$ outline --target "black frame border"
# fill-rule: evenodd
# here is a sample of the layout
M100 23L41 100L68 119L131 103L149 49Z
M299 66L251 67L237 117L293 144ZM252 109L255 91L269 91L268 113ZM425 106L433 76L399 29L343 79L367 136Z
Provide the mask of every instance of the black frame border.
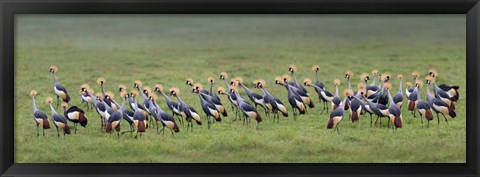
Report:
M285 0L251 0L247 1L233 0L145 0L138 1L130 0L89 0L85 1L73 0L0 0L0 52L1 56L0 85L0 175L5 176L84 176L88 175L103 176L110 175L121 176L210 176L214 175L231 176L247 175L252 176L276 176L280 175L295 176L387 176L479 176L479 139L478 128L480 128L478 102L480 98L478 84L480 80L479 70L480 48L480 3L476 0L439 0L435 1L421 0ZM323 14L327 13L342 14L466 14L467 30L466 36L467 42L467 95L467 164L462 164L256 164L252 163L246 164L14 164L13 114L14 58L14 20L15 14L124 14L130 14L225 14ZM168 169L171 173L162 173L161 169Z

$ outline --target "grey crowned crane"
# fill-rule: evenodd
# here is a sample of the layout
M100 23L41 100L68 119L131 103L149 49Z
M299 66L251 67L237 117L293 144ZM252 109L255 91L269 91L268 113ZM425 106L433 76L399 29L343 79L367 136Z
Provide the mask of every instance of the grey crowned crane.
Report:
M344 91L345 97L343 101L340 102L342 102L339 107L338 107L331 112L329 118L327 125L327 129L332 129L338 133L339 135L339 131L338 126L342 119L343 119L345 111L344 106L346 102L347 98L348 100L350 96L353 95L353 91L349 89L348 89Z
M333 99L333 96L329 91L325 90L324 84L319 78L318 74L319 70L319 66L318 65L314 65L312 68L312 69L316 74L316 81L315 83L316 87L314 87L314 88L317 93L320 101L323 102L323 108L320 113L321 115L326 108L327 112L328 114L328 107L329 107L328 103L332 101L330 100Z
M230 92L230 85L227 81L228 75L226 72L221 72L220 77L221 80L224 80L227 90L228 88L228 93L227 91L226 93L224 89L223 92L224 95L227 95L227 97L231 104L232 111L236 111L235 117L234 121L237 117L238 113L237 103L235 94L231 93ZM220 91L219 94L222 94ZM219 91L218 89L217 87L217 91Z
M371 75L372 73L373 80L371 84L367 86L366 87L366 91L365 96L368 98L372 96L372 95L378 93L376 92L380 91L380 86L375 85L376 79L378 76L380 79L380 76L378 72L378 70L374 69L373 71L372 69ZM371 78L367 77L366 77L368 81ZM370 100L372 100L371 98Z
M399 89L395 96L393 98L394 104L400 109L402 108L403 100L403 88L402 86L403 76L402 74L398 74L397 77L399 80Z
M427 121L427 126L429 126L429 122L434 118L432 113L431 106L426 102L422 101L421 97L420 88L422 86L422 82L418 82L418 83L414 89L416 90L417 94L417 102L416 106L417 110L419 113L422 125L423 128L423 119L424 117Z
M438 74L436 70L434 69L430 69L429 71L429 75L433 78L432 82L434 87L433 86L434 90L435 97L440 99L444 102L451 107L451 109L455 110L455 106L453 102L453 100L457 99L459 98L454 98L458 96L458 93L456 89L452 89L454 90L452 92L446 91L439 87L436 82L436 78ZM445 87L445 85L441 86L444 87ZM458 87L457 88L458 90Z
M53 86L55 94L57 95L57 109L59 105L59 98L61 97L63 101L68 103L70 101L70 97L65 87L62 86L59 82L56 76L58 69L56 65L51 65L50 68L49 72L51 72L53 76L54 82Z
M301 98L303 102L305 105L305 112L306 110L306 106L313 108L314 106L314 104L312 100L308 94L308 93L301 90L296 87L292 85L288 84L289 85L293 87L290 87L294 93L298 94ZM289 76L286 74L282 76L284 82L287 83L291 80L290 76Z
M286 106L277 98L272 95L264 88L265 82L264 80L256 80L255 82L254 80L255 87L262 90L263 94L263 100L265 101L265 105L274 115L274 120L273 118L274 123L276 118L277 119L277 123L279 123L279 116L278 112L281 112L284 117L288 117L288 114Z
M146 131L147 127L147 121L146 116L147 118L147 113L139 108L137 105L137 101L136 97L140 94L135 90L134 89L131 93L132 99L133 97L135 107L133 119L134 121L136 132L135 138L137 138L138 134L139 133L140 133L140 137L142 137L142 134Z
M209 130L211 126L211 122L210 117L213 117L217 122L221 122L221 119L220 114L216 107L213 103L208 101L204 98L206 96L201 94L204 94L199 91L202 89L201 85L197 84L195 84L195 88L193 88L192 92L196 94L198 94L202 108L205 114L207 119L208 128Z
M304 81L304 85L309 87L313 87L319 95L319 96L322 102L323 100L324 106L320 113L321 115L326 108L327 112L328 114L328 107L329 107L328 103L332 103L334 96L329 92L325 90L321 87L316 84L311 84L311 80L308 78L307 77Z
M119 109L113 112L109 118L107 122L106 128L106 132L111 134L111 133L114 129L117 133L117 138L119 141L120 135L121 126L120 128L121 123L122 118L123 120L124 111L123 113L125 103L127 98L126 93L127 92L121 92L120 94L123 99L122 104Z
M245 119L243 119L247 122L247 126L249 125L250 119L253 119L257 121L256 129L258 129L258 126L261 121L262 123L262 119L256 108L246 102L245 101L240 95L237 90L237 88L236 86L232 86L231 89L232 92L236 95L240 111L242 112L245 117Z
M335 110L341 105L342 101L340 97L339 96L339 90L338 88L341 83L342 82L338 79L336 79L334 81L335 89L335 91L336 89L335 94L332 100L332 110Z
M351 71L346 71L345 74L345 78L347 79L348 85L348 89L352 90L353 91L351 84L351 79L353 76L353 72ZM348 110L350 105L350 100L353 98L351 97L350 96L348 100L347 98L347 102L345 104L344 109L347 110ZM357 94L354 91L353 95Z
M243 80L241 77L237 77L233 79L235 80L237 85L243 87L246 92L249 99L255 104L255 108L259 108L256 106L260 105L265 110L265 114L267 117L268 113L267 108L266 109L265 104L262 96L254 92L253 92L247 87L243 84Z
M129 123L130 127L130 133L132 134L134 130L134 123L133 118L134 112L130 110L126 109L124 108L126 107L122 107L123 117L123 119ZM127 93L127 88L125 85L121 84L117 87L119 87L119 93L120 95L124 95L124 99L128 99L130 103L131 98L130 95L130 94ZM117 102L113 100L114 104L118 107L120 107L120 106ZM131 104L128 105L132 106ZM122 135L124 133L123 131ZM125 92L124 94L122 93ZM132 109L133 111L133 108Z
M76 106L71 106L73 107L68 108L68 103L64 103L66 102L62 103L61 102L61 106L64 110L64 116L70 121L74 123L74 132L76 135L77 129L77 124L79 124L83 127L87 127L86 126L88 123L88 118L84 111Z
M420 78L421 77L419 72L418 71L414 71L411 73L413 78L414 83L417 83L418 82L418 78ZM412 92L413 90L415 88L412 88Z
M381 75L381 81L383 82L383 86L380 91L376 98L380 104L387 105L389 103L389 99L385 88L384 87L385 84L388 83L391 78L391 75L389 73L385 73Z
M119 109L113 104L111 100L106 99L106 93L104 87L106 81L105 78L101 77L100 76L97 80L97 83L100 85L102 93L103 98L102 96L103 102L104 102L110 107L115 110Z
M435 98L435 96L433 95L431 95L430 88L431 83L432 85L432 80L434 80L434 78L430 76L428 76L426 77L427 87L427 92L426 90L427 96L426 94L428 102L433 110L436 112L437 116L438 126L440 122L439 115L440 114L442 114L446 122L448 123L448 119L445 116L445 114L449 115L450 117L455 118L456 116L456 112L447 104L439 98Z
M106 110L102 102L101 104L101 95L102 94L98 93L95 95L91 95L95 92L91 89L83 88L81 90L84 94L88 96L92 99L92 103L93 107L99 116L101 124L101 129L103 129L104 125L104 112L101 110Z
M350 96L352 98L348 98L350 99L350 105L348 109L350 113L350 118L352 122L356 122L359 121L359 118L361 114L362 108L362 102L353 98L361 98L364 92L364 83L359 83L357 86L358 89L356 93L354 91L354 95Z
M212 96L213 97L218 100L220 100L220 99L217 94L216 95L214 91L213 93L213 85L215 81L214 77L208 77L207 80L210 85L210 90L208 95Z
M152 106L153 108L154 106L154 110L152 110L154 117L160 121L162 125L162 129L161 132L165 133L165 127L166 127L171 130L172 136L174 136L174 132L177 133L180 131L180 130L172 115L168 114L162 110L156 101L156 95L153 94L149 96ZM158 126L157 129L157 133L159 133L158 130Z
M368 86L375 86L376 78L379 77L380 79L380 76L378 70L374 69L371 71L372 77L373 75L373 80L371 84ZM367 89L368 91L368 88Z
M361 100L360 98L354 97L354 99L358 101L361 105L362 109L366 112L369 113L370 117L370 127L372 127L373 121L372 114L376 114L375 113L368 102ZM362 95L363 95L365 91L366 90L364 90L359 93Z
M83 84L81 85L81 89L80 91L82 103L86 103L87 107L86 108L87 110L91 110L93 107L93 98L92 98L87 94L83 91L83 88L87 89L91 89L89 85L87 84ZM91 90L91 93L93 93L93 90Z
M364 97L367 102L368 107L377 115L377 118L375 122L375 126L380 118L380 125L381 123L381 118L385 117L389 117L388 108L388 107L382 104L377 103L379 102L373 103L371 100L367 99L364 95Z
M185 84L191 87L193 87L194 86L193 79L189 78L187 78L185 82ZM205 94L210 94L209 91L202 89L204 90L201 90L199 91Z
M413 84L411 82L407 82L405 88L405 93L407 100L408 101L410 100L408 99L410 96L410 95L414 90ZM407 106L409 103L409 102L407 102Z
M302 91L306 93L308 93L308 91L302 86L304 85L299 84L295 74L297 72L297 68L296 66L292 64L291 66L290 64L288 71L292 74L293 80L293 84L296 88L301 90Z
M226 109L225 108L218 97L217 98L205 93L201 92L201 90L204 90L201 84L199 83L195 83L197 84L194 84L193 88L198 90L199 91L199 95L203 97L206 101L212 103L215 107L216 109L221 115L226 117L227 115Z
M295 110L297 109L300 115L301 114L305 114L306 112L306 108L304 103L301 97L297 93L292 90L295 87L290 85L289 85L286 79L282 79L282 77L276 77L275 79L275 83L277 84L285 87L287 91L287 97L290 104L291 105L294 118L294 120L296 120L296 116L297 114Z
M201 119L199 115L195 109L184 102L178 95L180 92L178 88L174 87L169 89L170 95L171 95L176 98L179 101L178 108L181 112L181 114L185 114L186 120L188 124L187 127L187 132L190 126L193 133L193 122L194 120L197 124L198 125L202 125L202 123Z
M142 110L145 111L147 113L146 116L146 120L149 121L149 115L151 115L150 110L150 101L148 100L148 96L147 94L152 90L141 89L142 85L142 82L138 80L137 79L134 83L134 89L135 87L140 94L141 92L142 99L142 103L141 103L144 109Z
M31 90L30 93L31 97L32 95L33 103L33 117L35 121L36 125L37 135L38 138L39 136L39 126L41 126L43 131L43 136L45 136L44 130L46 129L50 129L50 124L48 120L48 116L43 112L38 109L35 98L37 96L38 92L35 90Z
M70 127L68 126L66 118L60 114L58 114L55 110L52 105L53 100L50 96L46 99L46 103L49 104L49 105L51 109L51 118L53 122L56 127L57 131L57 135L58 137L60 136L59 129L63 131L64 137L66 133L67 134L70 134Z
M390 120L392 124L392 127L395 133L397 128L402 128L402 116L401 111L394 103L393 98L390 93L391 85L390 83L385 83L385 86L384 86L388 95L389 101L390 105L389 103L388 111Z
M408 95L407 100L408 98L408 111L411 111L411 114L415 117L416 117L416 113L415 109L416 109L418 91L419 90L415 89L418 85L419 84L418 79L416 83L415 82L415 87L414 87L412 92Z
M165 98L167 106L172 112L172 116L174 116L176 115L178 119L180 124L184 125L183 123L183 119L186 119L186 115L185 114L181 114L181 112L178 108L178 103L170 99L163 91L163 85L159 84L156 84L155 87L155 92L162 95Z

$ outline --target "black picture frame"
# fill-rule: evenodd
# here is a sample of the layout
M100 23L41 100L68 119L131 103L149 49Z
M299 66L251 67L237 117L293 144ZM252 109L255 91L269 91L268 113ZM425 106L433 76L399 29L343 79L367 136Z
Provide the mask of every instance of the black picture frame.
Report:
M480 79L479 71L480 47L480 4L478 0L439 0L435 1L421 0L251 0L247 1L233 0L143 0L139 1L129 0L91 0L87 1L69 0L0 0L1 22L0 35L1 47L0 52L1 56L0 121L0 175L5 176L85 176L89 175L102 176L191 176L195 175L202 176L218 175L223 176L276 176L280 175L295 176L305 175L324 176L430 176L479 176L479 136L478 132L480 115L478 107L479 89L477 85ZM280 14L284 13L305 14L329 13L342 14L466 14L466 30L467 86L467 155L465 164L306 164L257 164L253 163L241 164L14 164L14 103L13 89L14 83L14 15L19 14L111 14L149 14L156 13L193 14L197 13L206 14Z

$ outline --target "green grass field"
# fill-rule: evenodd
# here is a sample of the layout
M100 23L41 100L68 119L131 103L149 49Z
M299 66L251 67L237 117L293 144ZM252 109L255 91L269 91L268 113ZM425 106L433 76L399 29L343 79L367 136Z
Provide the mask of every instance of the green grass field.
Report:
M17 15L15 49L15 163L78 163L101 162L105 163L170 162L251 162L376 163L395 163L466 162L466 78L465 15L220 15ZM329 114L320 115L320 106L317 95L312 88L307 88L315 102L315 107L294 121L292 117L282 118L279 124L264 116L263 108L259 110L264 119L257 131L254 126L246 127L239 121L231 122L234 114L226 97L221 96L223 104L228 108L229 116L208 130L206 124L200 127L195 125L194 132L186 132L183 126L173 138L167 130L164 136L157 134L154 129L148 129L141 140L124 133L119 142L115 134L108 134L100 128L100 119L95 111L86 111L90 121L86 128L79 126L78 133L58 138L53 124L51 129L46 131L46 136L37 138L33 116L32 100L28 92L33 88L39 92L37 103L50 119L51 111L44 101L47 96L54 97L53 82L49 67L52 63L59 67L57 75L60 83L66 87L72 97L70 105L80 105L80 84L87 83L97 91L101 90L95 79L103 76L106 80L105 90L117 93L117 86L122 83L133 89L133 80L140 80L146 85L152 87L159 82L167 88L173 86L180 88L180 97L195 108L206 122L198 96L192 93L190 88L184 84L187 77L205 85L208 76L214 76L217 80L214 86L225 86L218 78L221 71L228 72L230 77L242 76L247 84L256 79L263 79L267 81L265 88L288 105L285 88L273 84L274 77L288 73L288 64L296 64L298 68L297 79L302 80L307 77L315 79L311 66L317 64L321 66L320 77L329 91L334 92L333 79L341 79L340 93L346 88L345 70L354 71L353 87L360 81L359 75L375 69L395 75L404 74L406 81L412 81L410 73L417 70L425 76L430 68L436 68L439 72L437 82L460 86L460 99L456 104L457 119L449 119L449 125L442 119L438 127L435 119L428 128L422 128L420 121L408 112L405 99L403 111L404 126L394 134L387 126L384 118L382 126L370 127L368 115L363 115L355 125L346 116L339 127L340 135L326 128ZM391 81L395 94L398 89L398 80L394 77ZM162 97L158 102L166 111L165 101ZM122 121L122 130L128 130L128 122ZM425 88L421 96L425 101ZM243 88L240 93L246 98Z

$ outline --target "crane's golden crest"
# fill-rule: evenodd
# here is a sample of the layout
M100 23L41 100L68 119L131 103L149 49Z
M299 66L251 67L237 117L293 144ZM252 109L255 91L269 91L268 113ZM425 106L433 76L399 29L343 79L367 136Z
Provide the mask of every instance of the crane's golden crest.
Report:
M423 82L420 80L419 80L415 83L420 87L424 86L423 85Z
M142 82L139 80L137 80L133 83L135 84L139 87L142 87Z
M55 73L59 70L58 69L56 65L51 65L49 69Z
M106 92L105 95L109 97L111 98L109 99L113 99L114 98L114 94L111 92Z
M96 93L95 96L99 98L102 98L103 95L100 93Z
M61 105L62 108L68 108L68 103L64 102L62 102Z
M229 88L233 91L236 91L237 90L237 86L232 86Z
M202 84L198 83L195 83L193 86L193 88L198 90L202 90L203 86L202 88Z
M288 74L284 74L282 77L282 80L290 81L291 79L291 78Z
M359 83L358 82L357 87L359 90L363 90L365 88L365 84L363 83Z
M215 81L214 77L211 76L207 78L207 82L210 83L214 83Z
M410 88L414 85L410 82L407 82L406 85L407 88Z
M345 89L343 93L344 93L345 96L352 96L354 92L350 89Z
M437 73L436 69L432 68L430 69L429 70L429 75L431 72L434 76L434 77L438 76L438 71Z
M193 79L189 78L187 78L185 84L190 85L188 84L193 84Z
M177 87L173 87L169 89L170 94L171 93L174 93L178 95L180 92L180 91Z
M51 104L53 102L53 98L51 97L47 97L45 101L46 104Z
M81 88L85 88L86 89L90 88L89 84L83 84L82 83Z
M126 91L127 87L125 86L127 85L121 84L117 86L120 87L118 88L124 91Z
M94 90L92 88L88 88L87 90L90 94L94 94Z
M414 78L419 78L420 77L420 73L418 71L414 71L413 70L412 75Z
M297 70L297 67L295 65L291 64L290 66L289 64L289 71L290 69L294 72L298 71Z
M277 76L274 78L275 82L275 83L282 84L283 84L283 80L282 77L278 76Z
M222 93L224 93L225 92L225 88L221 87L217 87L217 92Z
M243 83L243 78L241 77L235 77L234 80L235 82L240 84Z
M134 97L135 97L139 95L139 92L136 90L131 90L130 92L133 98Z
M400 81L401 80L403 79L403 75L402 74L398 74L397 77Z
M123 98L125 98L127 94L127 92L126 91L122 91L121 93L120 91L120 96Z
M257 81L256 79L253 83L256 85L261 84L263 86L265 86L265 82L266 84L265 80L259 79Z
M99 84L104 83L105 83L105 79L103 77L99 77L96 82Z
M334 85L337 86L338 86L342 83L341 82L339 79L335 79L334 81Z
M162 91L163 89L163 85L159 84L156 84L155 87L157 90Z
M430 82L433 81L434 78L431 76L429 75L425 77L425 80L430 81Z
M383 73L381 76L381 80L384 81L391 79L391 75L388 73Z
M315 72L319 70L319 65L313 65L312 67L312 71L316 71Z
M304 82L305 85L310 85L312 82L310 78L305 78L303 82Z
M385 83L384 86L385 89L390 90L392 86L390 83Z
M221 75L224 79L227 79L228 78L228 74L225 72L221 72L220 76Z
M158 97L154 94L151 94L148 96L154 100Z
M365 81L363 80L368 77L370 76L366 73L362 73L360 76L361 81Z
M351 78L353 76L353 72L349 70L345 72L345 75Z
M143 90L147 92L145 93L151 93L152 90L151 89L149 86L145 86L144 88L143 86Z
M39 93L35 90L31 90L30 93L31 96L34 97Z
M373 76L377 76L378 74L378 70L374 69L371 71L371 73Z

